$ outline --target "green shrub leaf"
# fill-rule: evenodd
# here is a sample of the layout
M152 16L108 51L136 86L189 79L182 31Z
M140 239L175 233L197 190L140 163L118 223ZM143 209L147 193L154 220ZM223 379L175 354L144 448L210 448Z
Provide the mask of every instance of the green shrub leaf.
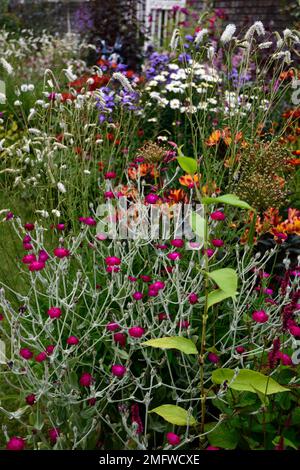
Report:
M189 425L193 426L197 424L197 423L194 417L188 414L186 410L176 405L165 404L167 405L162 405L148 412L151 413L155 413L162 417L166 421L173 424L183 426Z
M228 387L236 390L243 391L247 391L255 393L259 392L265 395L269 395L277 393L290 391L286 388L277 383L274 379L261 373L252 370L244 369L239 371L236 377L232 382L232 380L235 374L233 370L224 368L213 371L212 376L212 381L217 384L221 384L225 381L229 382L227 383Z
M227 194L214 198L210 197L206 197L202 198L202 203L205 204L212 204L219 203L226 204L244 209L250 210L254 211L254 208L253 208L246 202L239 199L239 197L233 194Z
M218 285L218 286L221 290L231 295L233 295L236 293L238 280L237 274L235 270L230 268L225 268L223 269L219 269L206 274Z
M196 347L192 340L183 337L176 336L172 337L166 337L155 339L151 339L141 344L144 346L151 346L155 348L168 349L176 349L186 354L197 354L198 352Z

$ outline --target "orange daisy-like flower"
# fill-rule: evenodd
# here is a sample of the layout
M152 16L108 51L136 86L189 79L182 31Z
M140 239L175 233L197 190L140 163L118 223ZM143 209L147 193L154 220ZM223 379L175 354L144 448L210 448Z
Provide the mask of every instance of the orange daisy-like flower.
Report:
M289 159L288 163L293 166L300 166L300 158L294 158L290 160Z
M128 175L130 179L135 180L139 177L145 177L146 175L150 175L153 177L158 177L159 175L158 171L153 164L143 163L138 165L138 167L130 167L128 170Z
M199 180L198 175L196 174L192 176L187 174L188 175L181 176L179 179L180 184L187 187L192 188L196 185L198 186Z

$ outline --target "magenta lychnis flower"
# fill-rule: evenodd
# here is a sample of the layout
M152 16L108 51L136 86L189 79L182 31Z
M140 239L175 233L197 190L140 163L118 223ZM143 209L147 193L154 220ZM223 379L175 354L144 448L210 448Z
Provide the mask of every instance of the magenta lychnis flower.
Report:
M62 312L60 308L58 307L52 307L50 308L49 308L47 312L50 318L54 319L55 318L59 318L62 314Z
M114 376L119 377L123 377L125 374L127 369L126 368L126 367L120 364L115 364L111 367L111 371Z

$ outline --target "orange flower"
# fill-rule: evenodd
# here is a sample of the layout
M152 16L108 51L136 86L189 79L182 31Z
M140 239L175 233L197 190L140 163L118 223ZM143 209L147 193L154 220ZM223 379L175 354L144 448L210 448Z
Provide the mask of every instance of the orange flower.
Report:
M291 152L293 153L292 154L296 156L300 156L300 150L295 150Z
M214 146L218 144L221 138L221 134L222 135L220 130L215 130L215 132L214 130L208 139L207 138L206 145L209 146Z
M185 191L182 189L172 189L171 191L170 189L168 196L167 194L167 198L171 201L175 203L181 202L181 201L185 202L187 198Z
M158 177L159 175L158 171L157 170L153 164L143 163L139 165L137 166L139 167L130 167L128 170L128 175L130 179L135 180L139 177L143 177L149 174L153 177Z
M288 163L293 166L299 166L300 164L300 158L295 158L290 160L289 159Z
M188 175L181 176L179 179L180 184L187 187L192 188L197 184L197 186L199 182L198 175L196 174L192 177L193 176L186 174Z

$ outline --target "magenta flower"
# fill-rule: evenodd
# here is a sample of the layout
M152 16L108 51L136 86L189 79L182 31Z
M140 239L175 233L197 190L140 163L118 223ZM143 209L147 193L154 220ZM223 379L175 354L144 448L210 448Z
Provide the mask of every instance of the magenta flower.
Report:
M58 307L51 307L47 312L50 318L54 319L55 318L59 318L62 314L62 312L60 308Z
M126 335L124 333L118 332L116 333L115 333L113 337L115 342L121 346L121 347L125 347L126 345Z
M56 225L56 229L59 231L63 231L65 228L65 224L61 223L59 223Z
M264 310L260 310L253 312L252 317L253 320L258 323L263 323L267 322L269 317L268 316Z
M32 223L26 223L24 226L25 230L29 231L33 231L35 227L36 226Z
M220 359L218 355L214 353L210 352L209 353L207 357L208 361L214 364L217 364L218 363Z
M69 345L77 345L79 343L79 339L75 336L70 336L69 338L68 336L67 343Z
M115 197L113 192L111 191L106 191L104 194L105 199L113 199Z
M224 241L220 239L213 239L212 242L213 246L218 247L222 247L224 245Z
M47 355L46 352L42 352L38 354L35 358L36 362L39 362L40 363L46 360L47 359Z
M44 250L40 250L39 255L38 261L39 260L41 262L45 263L49 258L49 254Z
M143 293L139 291L135 291L137 292L134 292L133 297L135 300L141 300L143 297Z
M134 326L130 328L128 332L131 337L138 338L142 337L145 333L145 329L139 326Z
M181 239L175 239L170 242L172 246L176 247L177 248L182 248L184 245L184 241Z
M198 295L196 293L192 293L188 296L188 300L191 305L193 305L197 303L199 299Z
M46 348L46 352L48 356L52 355L54 351L55 347L54 345L48 345Z
M242 346L237 346L236 348L236 352L239 354L241 354L245 352L247 350Z
M222 211L217 210L217 211L211 213L210 215L211 219L217 221L221 221L225 220L226 216L225 215Z
M29 271L33 272L38 271L40 271L45 268L45 263L41 261L33 261L29 266Z
M16 436L12 436L14 437L11 437L6 446L6 449L9 450L16 451L20 451L24 450L25 446L25 440L22 438Z
M148 287L151 288L158 290L163 290L165 287L165 283L162 281L157 281L155 282Z
M157 204L155 203L159 200L159 196L153 193L148 194L145 198L145 201L150 204Z
M167 442L168 440L169 445L175 446L180 444L181 440L180 436L172 432L170 432L166 434Z
M98 223L91 217L81 217L80 216L79 221L86 225L90 226L94 226Z
M48 433L49 438L52 444L55 444L57 441L58 437L59 437L61 432L59 428L53 428L49 430Z
M112 332L117 330L120 329L120 325L118 323L114 322L111 322L107 324L106 327L107 330Z
M35 261L36 261L36 256L33 254L29 254L25 255L22 259L22 263L25 264L30 264Z
M151 276L147 275L142 275L139 277L143 280L142 281L146 283L151 282L152 279Z
M300 327L296 325L293 325L289 327L289 331L291 334L292 335L296 337L300 337Z
M111 367L111 371L114 376L119 377L123 377L127 370L125 366L119 364L115 364Z
M33 394L31 394L25 397L25 399L26 403L31 406L33 406L35 404L36 400L36 396Z
M167 258L173 261L181 258L182 255L178 252L172 252L168 254L167 253Z
M213 446L209 445L210 446L207 446L205 450L210 451L217 451L221 449L218 447Z
M115 256L110 256L112 257L107 257L105 258L105 262L107 266L111 266L120 265L121 263L121 259Z
M112 171L108 171L110 172L106 172L104 175L104 178L107 179L115 179L117 175L116 176L116 172Z
M68 249L61 247L59 247L54 249L54 254L57 258L62 259L66 257L70 256L70 251Z
M79 380L80 385L84 387L90 387L92 383L94 380L91 374L86 372L83 372Z
M22 348L20 351L20 355L23 359L28 360L32 358L33 357L33 353L28 349L26 348Z

